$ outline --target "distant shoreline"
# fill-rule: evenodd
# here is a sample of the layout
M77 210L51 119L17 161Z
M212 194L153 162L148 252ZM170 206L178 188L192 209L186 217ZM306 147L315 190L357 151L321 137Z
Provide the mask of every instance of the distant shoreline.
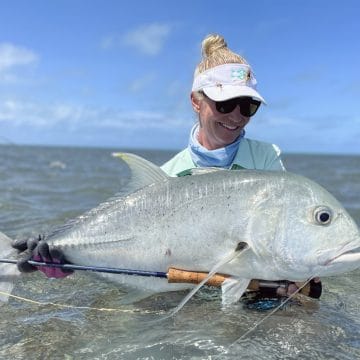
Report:
M0 146L10 147L12 146L16 147L31 148L58 149L66 149L89 150L119 151L128 152L141 153L148 152L167 153L171 153L175 154L183 149L172 149L150 148L142 148L120 147L94 146L85 146L49 144L17 144L9 142L10 143L2 143L0 140ZM329 152L325 153L319 152L285 152L283 151L281 155L285 157L290 156L323 156L350 157L360 157L360 153L343 153Z

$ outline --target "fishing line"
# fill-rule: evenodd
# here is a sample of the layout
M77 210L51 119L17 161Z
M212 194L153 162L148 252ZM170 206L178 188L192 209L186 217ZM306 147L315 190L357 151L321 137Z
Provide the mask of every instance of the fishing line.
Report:
M159 315L159 312L161 315L161 311L142 310L138 309L129 309L107 308L100 308L85 306L79 306L64 304L49 302L42 302L23 297L6 292L0 291L0 295L4 295L17 300L35 305L46 306L52 306L62 308L66 308L80 310L93 310L101 312L113 312L130 313L153 314Z
M272 311L259 321L251 328L247 331L240 337L231 344L229 345L228 349L224 352L215 356L214 358L216 358L221 355L222 355L237 343L246 337L252 332L260 325L264 322L271 316L276 313L279 309L289 302L292 299L310 282L312 278L310 278L302 285L292 294L288 297L278 306L272 310Z

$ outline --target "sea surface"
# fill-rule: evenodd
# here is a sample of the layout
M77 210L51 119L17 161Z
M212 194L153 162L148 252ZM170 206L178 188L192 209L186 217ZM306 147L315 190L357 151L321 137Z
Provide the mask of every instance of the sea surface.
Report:
M0 307L0 359L268 359L360 359L360 270L339 276L323 279L323 295L320 301L311 301L301 306L294 304L273 314L244 338L237 340L269 313L246 309L242 303L223 310L218 290L206 289L197 294L174 318L157 322L162 315L180 302L187 292L158 295L134 304L122 304L125 292L115 284L81 272L62 280L48 279L36 272L22 277L16 283L13 294L22 298L11 298L9 303ZM0 230L12 238L18 239L45 233L104 201L120 190L128 181L129 171L121 161L112 157L111 153L122 149L63 148L0 145ZM288 170L308 177L320 183L336 196L360 226L360 156L304 155L284 154L284 161ZM132 151L160 165L171 157L174 151Z

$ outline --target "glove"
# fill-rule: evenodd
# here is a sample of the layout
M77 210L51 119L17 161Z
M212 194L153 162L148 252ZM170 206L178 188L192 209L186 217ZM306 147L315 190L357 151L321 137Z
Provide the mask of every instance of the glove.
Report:
M29 260L39 261L40 262L59 263L61 264L68 263L63 253L58 248L50 248L49 246L40 234L39 237L19 240L15 240L12 245L12 247L20 251L20 258L17 263L17 266L20 272L28 273L39 270L45 274L48 278L63 278L73 273L73 270L64 269L42 266L34 266L28 263Z

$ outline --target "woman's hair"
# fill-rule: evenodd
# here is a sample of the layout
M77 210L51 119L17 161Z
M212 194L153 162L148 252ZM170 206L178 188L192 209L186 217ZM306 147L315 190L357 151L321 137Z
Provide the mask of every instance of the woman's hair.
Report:
M198 65L195 70L195 76L198 74L216 66L225 64L234 63L248 64L248 62L241 56L235 53L228 48L225 39L221 35L215 34L211 34L206 36L202 42L202 61Z

